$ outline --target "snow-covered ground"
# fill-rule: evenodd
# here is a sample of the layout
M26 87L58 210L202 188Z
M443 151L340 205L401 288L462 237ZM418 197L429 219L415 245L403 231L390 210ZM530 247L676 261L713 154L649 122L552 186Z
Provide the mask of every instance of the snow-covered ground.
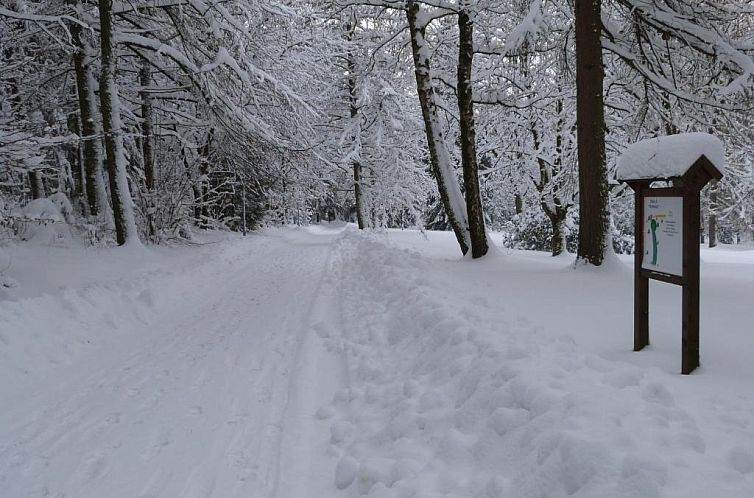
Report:
M11 274L21 285L9 291L25 297L0 303L0 496L14 498L44 496L97 497L294 497L286 491L296 480L287 476L287 469L303 468L296 443L309 441L313 416L295 418L297 410L312 414L336 389L320 383L311 370L317 367L317 349L306 339L311 319L318 313L331 314L321 297L335 233L314 234L294 231L270 231L265 234L192 248L88 251L51 248L11 248L14 264ZM288 439L287 419L295 420L300 442ZM70 278L75 287L55 288Z
M248 237L219 239L197 247L99 250L24 246L5 248L13 263L5 273L20 283L0 297L0 497L43 496L104 497L461 497L754 497L754 250L702 249L701 368L690 376L680 376L680 290L670 285L651 283L650 348L632 353L632 259L617 259L602 269L572 268L568 258L551 258L542 253L503 250L477 262L461 259L451 234L398 231L364 235L351 228L272 229Z

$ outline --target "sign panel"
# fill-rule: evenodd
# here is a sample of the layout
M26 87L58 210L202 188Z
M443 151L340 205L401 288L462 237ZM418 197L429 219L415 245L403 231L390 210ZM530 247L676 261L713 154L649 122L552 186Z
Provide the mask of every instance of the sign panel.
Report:
M660 196L656 197L646 196L644 200L644 253L642 261L642 268L663 273L679 276L683 276L683 198Z

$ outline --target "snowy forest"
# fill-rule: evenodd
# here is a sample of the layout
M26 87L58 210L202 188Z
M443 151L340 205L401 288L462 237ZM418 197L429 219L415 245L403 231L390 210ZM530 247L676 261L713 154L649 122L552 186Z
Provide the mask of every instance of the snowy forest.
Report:
M632 193L613 178L616 160L627 145L643 138L695 131L712 133L724 141L728 164L723 180L705 189L703 200L704 236L711 244L750 241L754 232L754 182L752 174L753 5L749 2L618 0L588 3L576 17L573 0L409 1L186 1L166 2L8 2L0 10L3 61L0 150L2 185L0 212L7 237L30 237L36 222L66 223L71 233L97 244L150 243L189 239L194 228L221 227L238 231L276 224L301 224L339 220L358 222L359 227L454 229L463 254L476 245L475 257L485 253L484 229L508 232L512 246L553 252L578 251L581 225L598 246L608 234L617 253L632 253ZM584 92L603 95L577 117L578 69L580 59L585 67L604 68L582 81ZM592 260L597 252L582 239L580 256ZM579 39L579 31L600 30L602 36ZM578 144L580 126L594 140Z
M0 0L0 498L72 497L86 498L751 498L754 492L754 0Z

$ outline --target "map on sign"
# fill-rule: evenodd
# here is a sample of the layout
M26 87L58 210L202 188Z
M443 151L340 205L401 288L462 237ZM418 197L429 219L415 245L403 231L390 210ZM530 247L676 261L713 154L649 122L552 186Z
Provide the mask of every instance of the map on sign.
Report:
M642 268L663 273L679 276L683 276L683 197L644 197L644 253L642 261Z

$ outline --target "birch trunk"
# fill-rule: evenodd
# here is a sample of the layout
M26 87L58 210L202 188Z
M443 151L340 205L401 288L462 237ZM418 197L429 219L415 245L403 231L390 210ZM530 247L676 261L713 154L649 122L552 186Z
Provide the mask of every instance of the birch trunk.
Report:
M438 108L432 80L428 49L425 43L425 33L426 25L422 24L419 18L420 8L418 3L413 0L407 0L406 10L414 62L417 91L424 121L431 166L437 183L439 195L444 209L463 254L467 253L471 245L465 203L450 160L438 115Z

